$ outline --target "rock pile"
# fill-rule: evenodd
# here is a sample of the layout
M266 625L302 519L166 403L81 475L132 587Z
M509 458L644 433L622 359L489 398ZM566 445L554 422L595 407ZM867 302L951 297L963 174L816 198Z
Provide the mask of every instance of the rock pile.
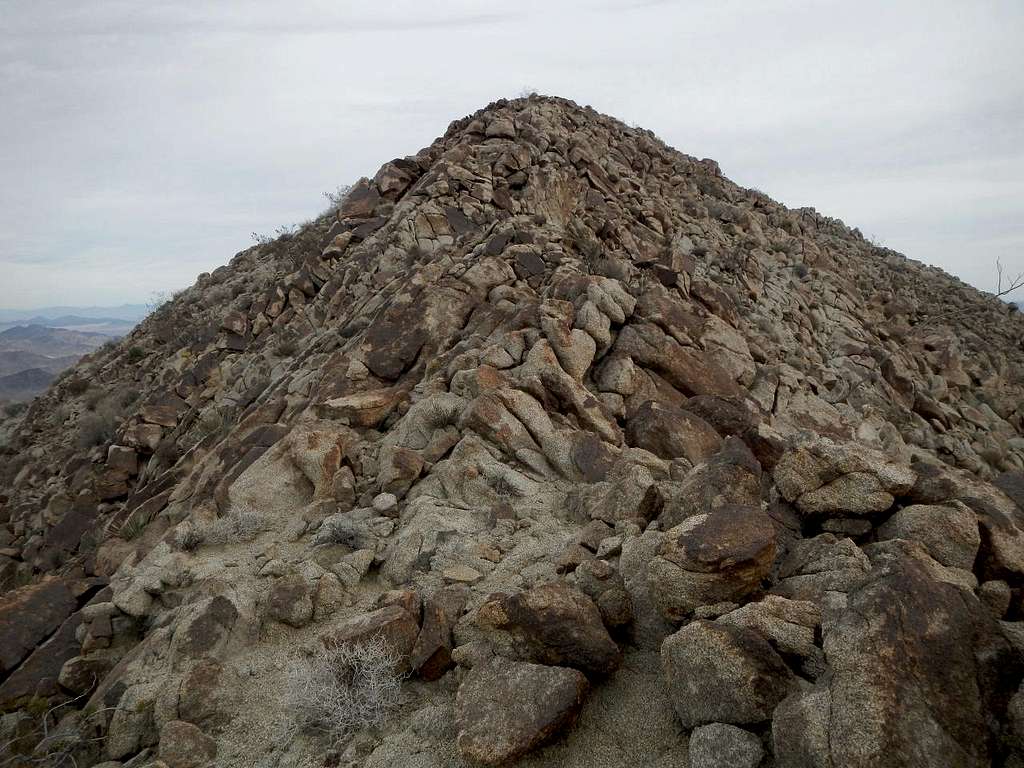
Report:
M1024 321L1009 308L938 271L866 242L857 231L808 209L790 210L723 177L716 163L680 154L650 134L559 98L502 100L452 125L433 145L358 182L341 204L295 233L244 251L154 313L117 347L86 358L31 406L4 452L0 503L0 744L20 760L67 759L108 766L464 766L950 766L1024 765ZM405 676L400 710L373 712L366 681L325 669L324 685L361 687L362 698L339 698L334 717L299 723L286 693L296 654L380 640L392 651L383 673ZM102 413L120 413L106 431L85 428Z

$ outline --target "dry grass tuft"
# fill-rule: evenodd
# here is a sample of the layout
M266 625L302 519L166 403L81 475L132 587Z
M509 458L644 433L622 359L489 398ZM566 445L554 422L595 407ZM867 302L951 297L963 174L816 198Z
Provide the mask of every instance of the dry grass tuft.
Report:
M395 671L400 658L381 636L377 635L357 644L345 644L332 648L320 646L311 652L293 655L286 672L286 697L288 708L293 714L293 730L324 734L335 744L356 732L383 724L400 704L402 676Z

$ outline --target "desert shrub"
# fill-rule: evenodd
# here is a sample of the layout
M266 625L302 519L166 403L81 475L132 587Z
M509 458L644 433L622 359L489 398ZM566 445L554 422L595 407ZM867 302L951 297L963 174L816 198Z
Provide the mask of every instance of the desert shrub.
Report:
M85 393L90 388L90 384L88 380L75 376L68 379L65 387L67 392L73 396L79 396Z
M225 409L209 408L201 414L195 423L193 430L199 442L212 435L217 436L224 433L232 424L230 411Z
M255 232L250 233L252 238L258 245L266 245L274 242L277 240L290 240L300 229L300 224L286 224L276 228L271 235Z
M112 408L107 403L103 403L94 410L82 414L78 421L78 430L77 441L80 448L90 448L108 443L113 439L117 422L117 418Z
M294 333L286 331L276 335L273 350L275 355L281 357L291 357L298 351L298 341L297 337Z
M29 404L22 402L12 402L4 405L3 407L3 411L6 416L12 418L20 415L27 410Z
M118 527L117 532L118 536L126 541L131 541L139 537L150 522L150 518L147 516L135 511Z
M128 358L128 362L133 364L139 362L146 357L145 351L142 347L135 345L129 348L127 358Z
M327 215L336 212L339 208L351 189L351 185L340 185L334 192L326 191L322 193L323 197L327 200L328 205L321 215Z
M136 403L141 396L141 392L137 389L132 387L128 387L120 391L117 395L117 401L122 408L127 408Z
M506 475L501 475L494 479L490 486L496 495L506 497L517 497L522 495L520 491L512 481Z
M202 528L190 521L185 521L175 529L173 540L173 545L176 549L187 552L195 550L204 540L204 532Z
M401 702L401 676L395 671L400 658L379 634L359 643L349 643L330 648L319 646L304 654L297 654L290 658L286 672L286 700L293 717L293 725L296 730L317 732L326 736L335 744L353 733L385 723Z
M252 541L256 536L267 528L267 523L263 515L248 504L233 505L226 516L221 517L205 526L202 532L203 539L213 545L224 545L232 543Z
M88 411L94 411L106 401L107 397L107 393L102 388L94 387L86 391L84 398L84 402L85 406Z

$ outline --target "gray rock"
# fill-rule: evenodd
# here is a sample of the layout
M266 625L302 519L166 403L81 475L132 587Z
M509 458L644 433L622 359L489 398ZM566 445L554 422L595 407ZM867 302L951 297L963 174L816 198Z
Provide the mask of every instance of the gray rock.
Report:
M750 603L724 614L717 619L718 623L744 627L758 631L784 656L802 660L804 673L815 678L824 668L823 651L814 643L820 626L821 612L815 602L790 600L770 594L759 601Z
M807 515L821 515L835 517L846 517L883 511L893 506L894 496L905 494L913 487L917 475L911 469L894 462L877 452L858 445L837 443L824 437L800 445L784 454L773 471L776 484L786 500L794 503L799 511Z
M753 630L700 620L687 625L664 641L661 651L662 666L676 713L685 729L716 722L741 725L762 723L769 720L776 705L795 688L797 679L767 641Z
M713 723L695 728L690 735L689 750L690 768L756 768L760 763L765 753L760 740L756 735L735 726L722 723Z
M977 592L979 600L990 610L994 618L1001 619L1007 614L1012 598L1012 590L1005 581L993 580L982 583L978 588Z
M977 520L972 510L957 501L946 505L913 505L900 510L878 529L878 536L880 540L902 538L919 541L935 560L948 567L967 569L972 569L980 544L980 537Z
M217 754L217 743L194 724L173 720L164 725L160 733L159 757L170 768L205 768L214 762Z

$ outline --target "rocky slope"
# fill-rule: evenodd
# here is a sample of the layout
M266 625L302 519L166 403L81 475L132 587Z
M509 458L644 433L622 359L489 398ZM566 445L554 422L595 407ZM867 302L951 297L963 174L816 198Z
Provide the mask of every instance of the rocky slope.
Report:
M30 407L3 455L0 543L0 704L10 764L286 766L874 766L1021 765L1024 742L1024 437L1024 322L1006 305L809 209L790 210L723 177L716 163L679 154L648 133L558 98L502 100L458 122L420 154L388 163L330 212L290 236L245 250L156 312L116 347L85 358ZM315 716L332 676L315 665L341 652L385 661L372 685L351 669L339 687L376 696L363 720ZM386 674L404 675L396 704Z

